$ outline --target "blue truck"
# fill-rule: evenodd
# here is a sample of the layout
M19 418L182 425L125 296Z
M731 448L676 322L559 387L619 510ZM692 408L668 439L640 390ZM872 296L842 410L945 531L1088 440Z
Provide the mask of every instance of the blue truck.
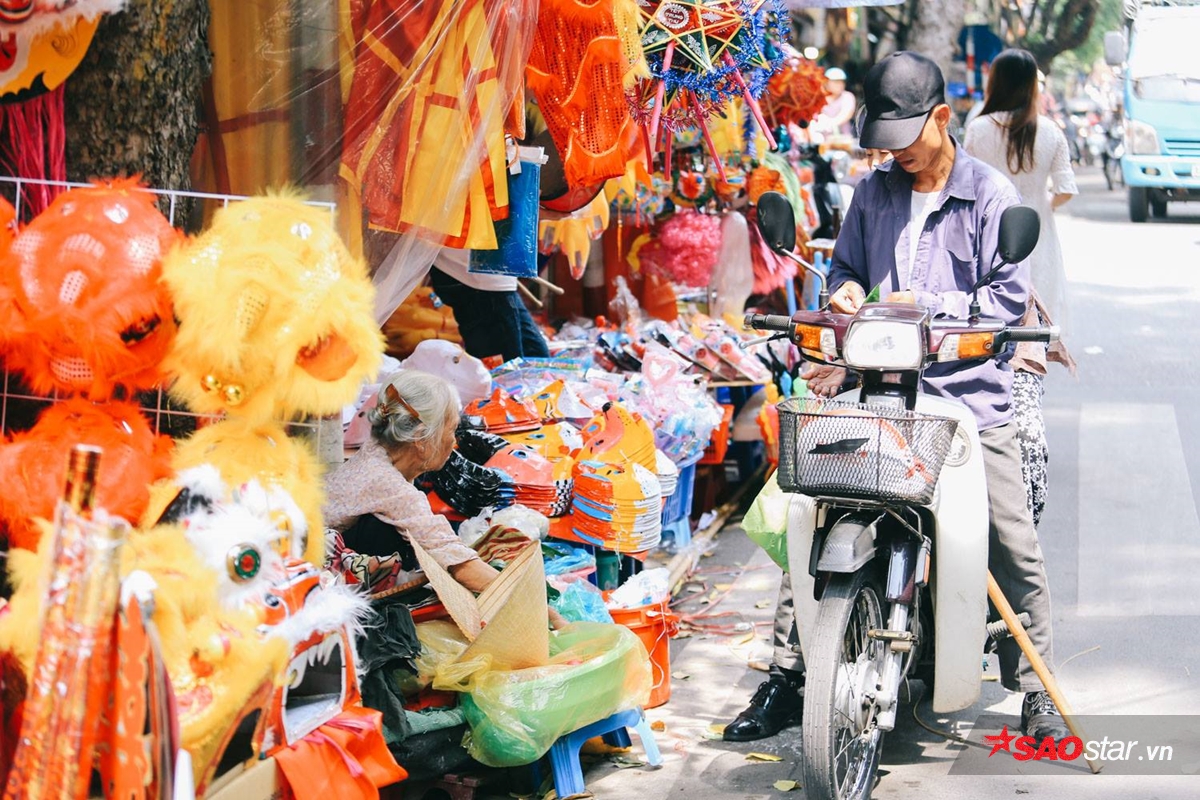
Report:
M1137 224L1151 217L1166 217L1168 202L1200 200L1200 0L1152 0L1142 3L1126 0L1126 14L1130 19L1125 32L1109 32L1105 39L1105 56L1110 65L1122 67L1125 152L1121 162L1123 178L1127 187L1130 219Z

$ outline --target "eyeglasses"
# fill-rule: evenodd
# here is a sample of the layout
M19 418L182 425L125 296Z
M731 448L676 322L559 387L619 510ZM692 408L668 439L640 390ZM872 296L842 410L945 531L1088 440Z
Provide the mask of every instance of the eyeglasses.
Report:
M393 404L397 404L410 414L419 423L423 422L419 414L412 405L404 399L394 385L388 384L384 390L384 395L385 401L380 411L385 417L391 415L394 411Z

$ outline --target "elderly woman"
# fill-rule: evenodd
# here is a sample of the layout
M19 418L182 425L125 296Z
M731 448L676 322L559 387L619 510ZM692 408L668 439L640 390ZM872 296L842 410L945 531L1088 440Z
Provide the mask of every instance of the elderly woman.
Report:
M441 378L418 371L404 371L389 378L383 385L377 406L368 413L372 435L358 452L326 478L327 501L325 509L326 526L340 533L347 548L362 554L384 557L407 549L397 536L417 543L462 585L479 593L499 575L470 548L463 545L444 517L432 512L427 497L411 483L419 474L442 468L454 448L460 405L456 390Z

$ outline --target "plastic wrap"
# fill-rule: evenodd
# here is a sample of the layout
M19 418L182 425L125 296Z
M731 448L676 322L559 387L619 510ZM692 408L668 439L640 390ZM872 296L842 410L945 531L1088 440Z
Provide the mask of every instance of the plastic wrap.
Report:
M585 622L612 623L613 619L607 608L603 597L597 587L585 580L577 580L568 584L551 605L562 617L570 622Z
M632 576L609 596L608 605L613 608L631 609L663 602L670 594L670 576L667 568L657 568L641 572Z
M355 0L342 20L342 38L355 44L346 59L353 64L347 90L341 172L350 190L346 209L353 221L357 203L372 229L401 234L384 242L391 247L374 274L379 297L375 315L381 323L423 278L440 245L474 249L496 249L497 241L492 222L508 216L505 133L524 134L524 76L537 19L537 0L450 0L440 3L400 0Z
M707 391L705 384L686 372L688 364L655 341L646 344L643 365L643 386L635 393L636 384L628 384L622 398L644 416L654 429L655 446L677 464L689 464L699 458L723 416L720 407Z
M440 667L457 660L470 644L455 623L450 620L434 620L416 625L417 635L421 645L420 654L414 661L420 689L426 688L432 683Z
M774 472L767 480L742 521L742 528L751 540L763 548L773 561L783 569L788 571L787 538L787 521L791 496L780 489Z
M750 249L750 237L748 224L744 215L735 211L724 215L721 224L721 251L713 271L710 287L716 299L714 311L716 316L735 315L743 312L754 285L754 272Z
M207 34L212 53L212 76L204 88L202 133L193 161L193 189L223 194L250 195L287 186L299 187L318 200L336 202L341 231L353 254L366 256L377 288L376 321L381 325L421 281L442 245L482 251L498 247L493 223L509 218L508 170L515 153L506 147L505 134L525 135L525 87L542 5L536 0L347 0L337 3L296 3L285 0L257 0L253 3L214 3ZM555 86L560 58L574 63L590 55L584 71L597 68L596 51L601 45L618 54L611 41L560 53L550 48L539 88L556 98L572 85ZM580 107L563 107L575 128L615 114L620 132L629 133L627 106L600 102L593 91L584 96ZM622 59L607 59L617 71L607 88L619 96L625 72L641 57L637 46ZM606 0L611 26L623 27L618 6L638 15L632 0ZM590 164L580 153L579 140L568 154L569 138L560 131L556 139L569 164ZM617 136L625 144L603 176L625 173L630 136ZM588 150L606 151L609 137L597 142L588 136Z
M518 766L531 763L545 754L560 736L622 711L646 704L652 683L649 657L640 639L626 627L580 621L552 634L550 641L550 660L545 666L516 670L493 670L481 660L444 665L438 671L433 684L435 689L465 692L461 705L471 729L466 745L470 755L485 765L496 767Z

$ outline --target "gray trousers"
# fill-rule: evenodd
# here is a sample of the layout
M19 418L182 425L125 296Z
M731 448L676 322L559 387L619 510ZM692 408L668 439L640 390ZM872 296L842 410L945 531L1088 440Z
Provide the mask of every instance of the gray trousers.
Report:
M1010 423L980 433L990 510L988 568L1017 614L1028 612L1032 623L1027 630L1034 647L1049 667L1053 669L1050 597L1042 553L1027 501L1026 489L1022 475L1022 458L1015 425ZM804 671L802 656L790 648L789 638L794 620L790 576L785 572L778 599L774 623L774 664L785 669ZM1013 638L1001 640L998 648L1002 684L1011 691L1031 692L1041 690L1042 684Z
M1022 475L1022 456L1015 423L980 432L988 491L990 514L988 568L1016 613L1028 612L1032 622L1027 631L1034 647L1049 668L1053 670L1052 627L1050 596L1042 552L1027 500L1026 488ZM1002 684L1011 691L1036 692L1044 688L1014 638L1005 638L998 647Z

